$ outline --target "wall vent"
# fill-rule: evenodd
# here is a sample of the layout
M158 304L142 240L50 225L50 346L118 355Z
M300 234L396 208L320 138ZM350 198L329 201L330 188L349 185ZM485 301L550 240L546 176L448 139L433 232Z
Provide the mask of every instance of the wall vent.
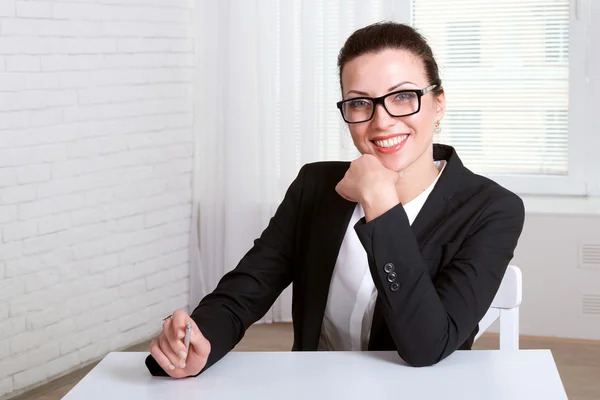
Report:
M581 311L583 315L600 316L600 294L581 294Z
M585 269L600 269L600 243L581 243L579 247L579 267Z

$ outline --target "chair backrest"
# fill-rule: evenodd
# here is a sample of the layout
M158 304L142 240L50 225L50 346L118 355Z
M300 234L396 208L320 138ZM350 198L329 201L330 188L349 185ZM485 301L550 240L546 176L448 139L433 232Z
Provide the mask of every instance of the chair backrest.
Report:
M519 307L522 301L522 276L521 271L517 266L509 265L490 308L479 323L479 330L475 338L476 341L497 319L500 319L500 350L519 350Z

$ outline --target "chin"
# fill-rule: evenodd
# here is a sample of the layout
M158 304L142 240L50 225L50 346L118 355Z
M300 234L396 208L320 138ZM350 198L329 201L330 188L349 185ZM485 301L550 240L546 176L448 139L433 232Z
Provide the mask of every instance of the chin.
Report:
M388 169L396 172L400 172L406 168L409 164L405 161L411 157L406 157L406 153L401 150L395 153L389 154L384 154L379 152L371 146L366 147L358 150L362 154L369 154L377 158L384 167Z
M372 153L379 159L383 166L390 170L400 173L408 168L420 158L419 152L420 148L414 147L412 142L408 142L410 138L405 141L406 145L395 152L386 154L386 153L381 152L374 148L372 148Z
M381 163L387 168L387 169L392 170L399 173L399 172L403 171L406 167L406 166L403 162L399 161L400 160L394 161L389 160Z

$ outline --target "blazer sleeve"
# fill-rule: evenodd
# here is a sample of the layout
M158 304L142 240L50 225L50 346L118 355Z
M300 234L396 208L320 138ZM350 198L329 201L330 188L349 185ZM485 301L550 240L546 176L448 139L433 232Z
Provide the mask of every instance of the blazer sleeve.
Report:
M229 352L243 337L248 327L259 319L263 317L283 290L292 283L293 275L293 259L296 227L304 189L303 184L307 166L304 166L288 189L281 204L260 237L254 241L253 247L248 251L235 268L223 276L214 290L201 300L190 316L210 343L211 349L206 365L198 375L209 368ZM153 376L168 376L151 355L146 358L146 365Z
M432 280L422 259L419 247L414 236L402 205L398 205L382 215L366 223L364 218L355 225L355 230L367 253L370 270L381 301L384 316L397 351L404 361L413 366L428 366L438 362L454 352L473 332L493 301L522 231L524 220L524 209L522 200L512 193L492 201L481 213L471 232L449 264L441 266L437 275ZM391 267L397 276L392 284L388 278Z

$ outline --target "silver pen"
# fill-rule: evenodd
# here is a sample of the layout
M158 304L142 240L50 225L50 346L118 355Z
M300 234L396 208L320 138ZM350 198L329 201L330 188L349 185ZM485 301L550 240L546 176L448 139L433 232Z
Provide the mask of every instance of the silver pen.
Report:
M186 355L188 354L190 341L192 329L192 323L190 322L188 322L186 326L186 329L184 341L186 349Z

